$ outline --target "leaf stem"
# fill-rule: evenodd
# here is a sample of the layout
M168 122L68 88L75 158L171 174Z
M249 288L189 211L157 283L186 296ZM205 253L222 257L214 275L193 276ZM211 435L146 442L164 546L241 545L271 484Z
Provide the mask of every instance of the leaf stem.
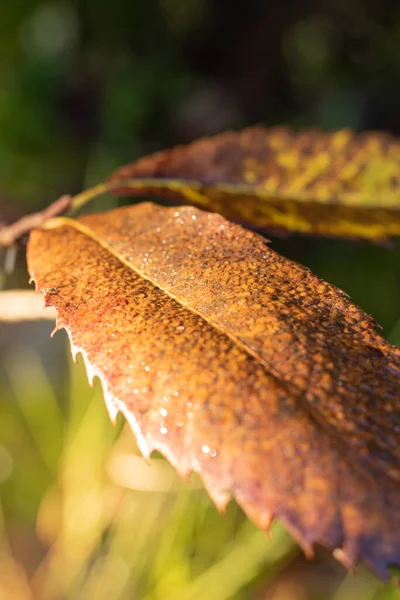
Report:
M68 209L68 215L74 213L81 208L87 203L94 198L100 195L111 191L116 188L116 187L121 187L121 183L117 186L115 181L109 181L94 186L72 197L70 205Z

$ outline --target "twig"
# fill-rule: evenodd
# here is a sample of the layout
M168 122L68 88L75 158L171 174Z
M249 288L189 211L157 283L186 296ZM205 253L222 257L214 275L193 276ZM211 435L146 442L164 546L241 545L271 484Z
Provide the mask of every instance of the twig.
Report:
M40 320L56 320L56 310L53 308L46 308L44 311L43 296L38 294L30 290L11 290L0 292L0 322L14 322Z
M41 226L46 220L60 215L67 211L71 204L72 200L71 196L67 195L64 195L54 202L44 210L24 216L16 222L8 226L4 226L0 228L0 247L8 247L12 245L33 229Z
M10 247L33 229L42 226L46 221L65 213L69 216L73 214L94 198L102 194L110 192L117 192L123 188L129 188L133 195L140 195L146 187L157 186L157 181L151 178L140 179L130 178L122 181L118 180L109 180L86 190L73 197L69 195L65 195L54 202L44 210L24 216L16 222L8 226L0 226L0 247Z

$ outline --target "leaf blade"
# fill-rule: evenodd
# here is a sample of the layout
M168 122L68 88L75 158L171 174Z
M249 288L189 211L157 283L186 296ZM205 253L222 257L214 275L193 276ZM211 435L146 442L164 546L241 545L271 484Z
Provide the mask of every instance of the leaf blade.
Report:
M340 291L269 249L262 238L222 219L192 208L166 209L148 203L72 221L61 218L49 223L49 230L32 232L28 254L30 272L39 289L50 289L45 298L59 311L58 327L66 327L74 346L84 352L89 373L100 376L108 403L128 416L144 453L160 449L182 474L198 469L213 500L222 508L231 492L258 526L266 529L271 517L279 516L309 553L316 542L343 549L337 558L352 565L360 556L383 577L389 563L399 561L399 510L400 451L395 437L400 425L399 397L400 351L375 334L373 320L351 304Z
M398 178L400 147L398 141L389 135L378 133L355 134L349 130L341 130L330 134L312 130L296 133L284 128L251 127L240 132L229 132L150 155L120 169L112 175L111 181L122 183L117 193L128 195L158 195L180 201L185 200L202 208L223 214L227 218L265 229L384 242L392 236L400 236L400 195Z

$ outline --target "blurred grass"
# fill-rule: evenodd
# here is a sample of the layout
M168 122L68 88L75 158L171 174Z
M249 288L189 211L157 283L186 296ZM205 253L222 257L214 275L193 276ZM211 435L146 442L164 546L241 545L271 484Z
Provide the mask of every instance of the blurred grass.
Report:
M90 600L135 598L169 600L204 598L244 598L243 592L262 573L266 581L299 551L288 535L277 523L273 528L269 539L246 520L234 504L230 505L224 518L219 515L195 478L183 483L162 458L153 458L149 467L139 458L132 434L120 423L116 429L110 424L98 384L91 390L88 386L82 363L72 367L66 409L62 412L44 370L34 354L19 355L17 361L9 356L5 367L10 389L3 389L0 411L0 454L1 500L3 509L2 546L0 557L0 598L81 599ZM120 465L130 456L135 456L139 472L135 472L135 461L129 461L130 473L119 473ZM153 472L146 483L146 468ZM125 487L118 484L122 477Z

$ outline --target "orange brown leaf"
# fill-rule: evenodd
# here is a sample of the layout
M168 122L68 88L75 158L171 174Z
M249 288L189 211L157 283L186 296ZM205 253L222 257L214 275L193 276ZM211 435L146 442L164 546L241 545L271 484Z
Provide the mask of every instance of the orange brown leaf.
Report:
M360 239L381 242L400 234L400 143L396 138L384 133L354 133L347 129L328 134L315 129L296 133L285 128L272 128L252 127L237 133L229 132L147 156L117 171L110 179L116 183L121 180L120 194L133 195L148 194L182 200L219 213L230 219L263 228L292 232Z
M181 474L198 471L211 497L221 509L232 495L259 527L267 529L272 518L279 517L309 554L317 542L335 550L335 556L349 567L362 558L380 577L388 577L388 565L400 563L400 351L376 333L374 320L350 302L342 292L269 248L262 237L215 215L190 207L164 208L148 202L74 220L58 217L32 233L28 248L29 271L47 304L58 308L57 328L67 329L74 353L82 351L90 378L100 377L111 417L121 410L132 426L144 455L159 449Z

